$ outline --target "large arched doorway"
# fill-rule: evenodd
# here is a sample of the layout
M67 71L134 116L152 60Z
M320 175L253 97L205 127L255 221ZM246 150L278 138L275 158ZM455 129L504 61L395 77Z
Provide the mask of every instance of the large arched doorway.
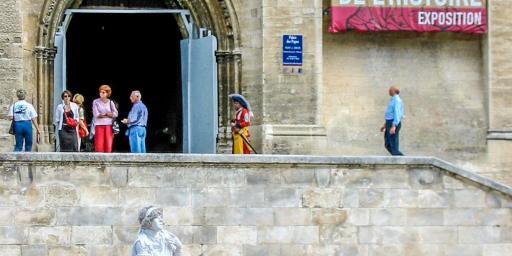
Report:
M97 89L100 84L109 84L113 90L112 100L118 102L120 117L126 117L131 106L128 96L134 90L140 90L143 96L142 100L149 109L149 113L146 143L147 151L155 153L168 152L182 152L182 105L180 53L180 44L181 36L179 28L173 15L169 14L75 14L69 26L67 33L66 61L67 69L67 89L74 93L82 93L87 100L85 106L87 121L92 119L90 104L98 96ZM123 135L127 126L121 125L121 136L114 136L114 152L129 152L129 146L127 137ZM165 32L157 24L167 24Z
M64 19L64 14L67 9L85 8L89 9L100 8L106 5L115 4L115 8L129 9L136 8L177 8L190 10L192 18L199 27L208 28L218 39L217 57L218 101L219 147L225 145L227 130L224 126L228 121L229 105L227 95L232 92L239 92L240 72L240 54L238 48L239 41L237 21L231 1L174 1L170 0L152 1L137 1L77 0L73 1L53 0L47 0L44 9L41 19L42 23L39 38L39 45L36 49L38 93L38 106L41 113L40 121L46 125L45 130L48 134L52 135L51 123L53 110L54 78L52 74L56 49L54 40L58 27ZM116 92L114 98L126 106L130 89L136 89L141 77L128 80L117 77L103 78L99 74L94 76L86 77L84 72L75 72L88 68L89 61L73 62L73 58L84 59L86 51L78 50L73 53L72 36L69 47L68 65L72 68L68 70L69 80L69 89L83 93L91 100L95 98L95 91L98 85L84 87L84 83L95 83L101 80L101 83L110 83ZM172 46L173 37L185 31L184 24L174 19L171 23L165 19L173 19L164 15L160 17L155 16L151 18L140 16L136 18L139 24L124 22L133 31L146 25L146 30L151 22L157 22L159 26L153 26L157 30L163 28L174 31L160 39L168 41ZM86 21L91 18L76 16L70 27L70 33L73 34L73 26L80 27L81 33L92 27L99 25L99 19ZM136 55L145 52L137 47L125 47L123 57L130 56L137 62L151 62L152 60ZM154 152L179 152L179 142L172 145L161 145L157 143L153 146ZM166 75L149 82L160 83L172 83L180 80L176 79L165 80L174 74L169 69ZM166 127L162 124L155 124L155 132L153 141L158 142L159 131L163 132ZM179 93L179 88L175 88L158 95L162 97L172 97ZM152 92L142 91L147 105L163 100L161 99L147 101L149 96ZM158 115L175 115L180 111L164 111L154 111ZM180 140L179 125L177 125L178 136L166 138L171 142ZM169 59L178 52L168 49L165 53ZM123 69L127 71L126 67L115 67L112 73L119 73ZM53 136L48 136L45 142L51 144ZM115 21L109 21L106 17L103 22L111 22L109 26L114 26ZM169 119L180 122L179 115ZM126 151L126 146L119 145L120 151ZM179 62L174 62L173 67L179 66ZM121 112L125 112L130 109L125 107ZM172 102L179 102L178 98ZM96 36L100 35L96 30ZM170 133L169 128L165 132Z

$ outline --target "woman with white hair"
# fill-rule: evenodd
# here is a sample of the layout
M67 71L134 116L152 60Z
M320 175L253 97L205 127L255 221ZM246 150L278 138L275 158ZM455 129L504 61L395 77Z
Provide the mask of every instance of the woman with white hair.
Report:
M25 145L25 152L30 152L32 149L33 140L33 136L32 123L35 127L37 132L36 135L36 140L39 144L41 132L37 123L37 114L33 105L25 101L26 95L26 91L22 89L17 89L16 94L18 101L11 105L9 109L8 116L9 120L14 120L14 132L16 144L15 143L14 151L19 152L23 150L23 145Z

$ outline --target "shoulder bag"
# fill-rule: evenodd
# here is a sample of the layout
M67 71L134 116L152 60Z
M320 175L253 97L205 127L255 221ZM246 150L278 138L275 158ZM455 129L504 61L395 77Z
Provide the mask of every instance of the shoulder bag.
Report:
M73 128L77 127L78 123L74 118L70 118L65 110L65 106L63 106L63 108L65 119L65 124L70 127Z
M112 118L112 128L113 134L119 134L120 132L120 126L116 118ZM110 107L112 113L112 102L110 99Z
M15 107L15 102L13 105L13 120L12 118L9 130L9 134L14 135L15 135L14 125L15 125L14 115Z

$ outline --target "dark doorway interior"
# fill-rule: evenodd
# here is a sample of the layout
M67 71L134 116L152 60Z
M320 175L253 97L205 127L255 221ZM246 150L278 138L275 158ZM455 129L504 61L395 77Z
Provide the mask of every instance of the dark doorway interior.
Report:
M107 84L111 86L113 91L111 98L119 104L120 118L126 117L131 107L129 96L132 90L140 90L142 94L142 100L149 109L149 118L146 143L148 152L182 152L182 115L180 49L179 43L181 36L173 14L74 14L67 33L67 88L73 92L83 94L86 100L85 105L87 120L91 120L91 102L98 97L98 87L102 84ZM114 152L129 152L128 138L124 134L126 127L121 124L121 133L114 137Z

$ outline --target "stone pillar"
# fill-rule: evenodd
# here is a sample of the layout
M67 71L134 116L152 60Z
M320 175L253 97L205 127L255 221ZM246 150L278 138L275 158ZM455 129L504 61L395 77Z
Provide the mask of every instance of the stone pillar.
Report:
M300 154L315 153L317 147L321 147L326 137L325 128L319 125L320 115L319 103L322 84L322 0L286 1L276 1L264 0L262 20L263 28L263 111L262 140L264 153ZM303 35L303 74L284 74L282 67L282 37L287 34L298 34Z
M231 153L231 131L228 126L229 121L231 118L231 104L227 96L232 93L240 93L240 80L239 82L241 59L241 53L237 51L224 51L220 50L216 52L218 68L218 79L219 83L218 87L219 123L218 148L218 153Z
M494 0L489 2L488 6L489 22L489 31L483 46L484 50L484 57L486 68L486 75L488 86L488 110L489 114L488 147L486 163L481 172L487 176L510 184L512 177L509 170L512 163L512 120L512 76L510 72L512 68L512 50L509 43L512 39L512 20L510 20L509 15L512 10L512 1L506 0Z
M508 19L509 14L512 9L512 2L507 0L495 0L491 2L489 14L489 20L490 26L487 43L488 45L487 54L489 90L489 139L503 139L512 140L512 100L512 75L510 75L510 69L512 69L512 49L510 49L510 40L512 40L512 20Z
M53 151L54 131L52 123L52 112L53 106L52 102L53 94L53 63L57 49L53 47L52 48L40 46L37 46L34 51L36 55L37 63L37 75L39 79L37 81L37 97L35 103L35 107L39 115L38 122L42 130L42 134L41 143L37 145L36 150L39 151Z

